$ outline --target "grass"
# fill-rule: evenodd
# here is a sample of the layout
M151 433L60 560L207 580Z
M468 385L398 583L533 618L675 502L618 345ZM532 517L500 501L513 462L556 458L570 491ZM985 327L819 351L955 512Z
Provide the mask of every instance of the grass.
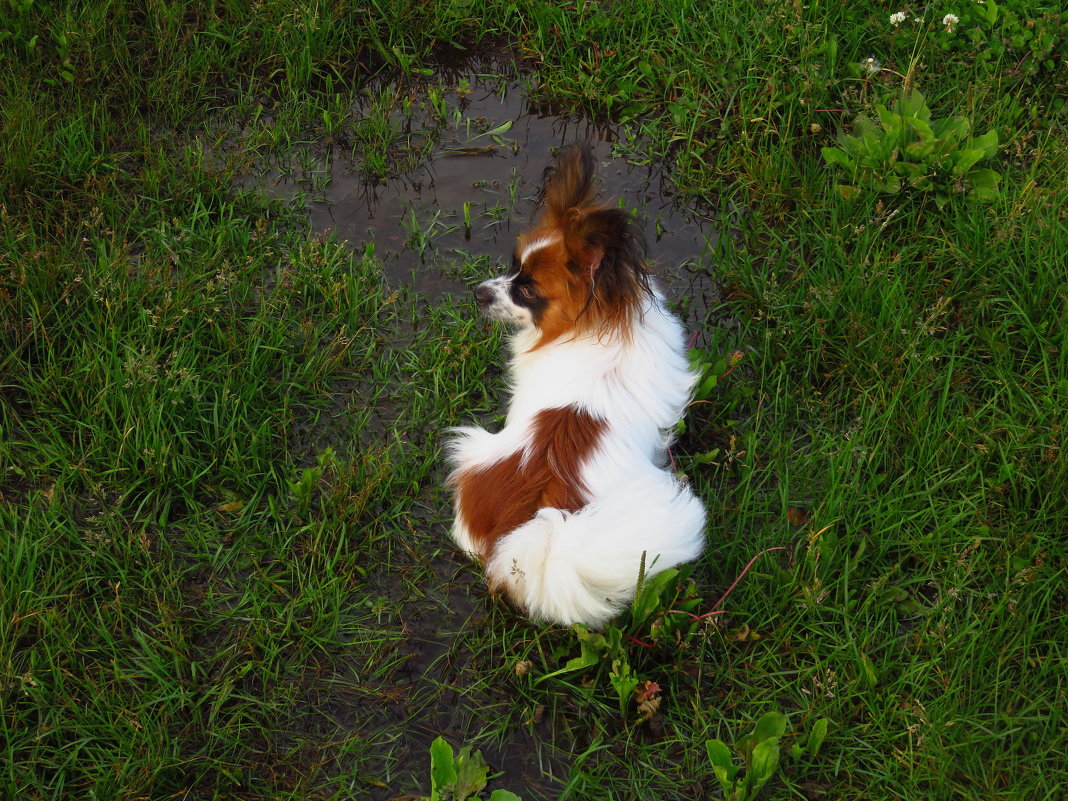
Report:
M1065 617L1068 385L1065 188L1068 131L1055 103L1068 81L1063 60L1031 71L1021 50L987 58L980 44L943 50L942 7L908 29L891 28L892 5L763 3L517 3L225 4L30 3L11 3L0 19L0 531L0 784L9 798L386 798L429 791L427 747L436 736L482 749L501 786L528 798L612 799L716 797L704 740L736 741L769 709L789 714L788 741L829 717L831 732L818 756L789 761L761 792L766 799L1056 799L1068 792ZM727 613L673 649L631 647L632 664L665 689L660 714L635 724L581 674L535 682L578 652L571 632L531 625L493 599L445 539L450 514L439 460L442 428L476 419L492 424L503 410L500 335L473 317L465 298L424 299L386 285L375 247L360 253L307 228L301 209L236 180L261 161L317 152L352 154L362 175L378 181L427 159L438 130L412 131L412 103L437 124L454 81L437 66L457 48L482 42L515 49L531 66L537 97L563 110L621 122L634 157L668 164L674 194L723 222L714 262L724 301L692 324L713 356L741 350L741 364L692 415L676 456L709 504L709 552L694 572L704 598L717 598L754 554L773 546L729 597ZM937 116L960 115L1000 134L1001 198L985 205L957 195L944 210L921 194L841 200L819 152L856 113L893 99L907 81L921 88ZM871 55L887 69L869 75L857 65ZM383 75L404 88L400 98L382 91ZM437 217L410 221L422 238Z

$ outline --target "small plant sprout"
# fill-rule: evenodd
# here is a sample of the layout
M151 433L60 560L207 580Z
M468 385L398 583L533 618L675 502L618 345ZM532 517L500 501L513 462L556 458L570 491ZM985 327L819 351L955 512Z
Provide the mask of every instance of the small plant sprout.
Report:
M296 481L286 481L294 497L297 514L302 517L306 517L309 512L319 480L335 465L335 453L332 448L328 448L318 456L316 466L303 469Z
M780 741L786 731L787 719L783 714L773 711L765 714L757 722L752 733L743 737L735 744L734 751L741 759L742 765L735 764L734 755L728 745L717 739L706 740L706 750L716 776L723 790L724 799L728 801L749 801L757 796L762 788L774 775L779 765L781 753ZM791 756L795 761L804 756L815 757L828 733L829 720L823 717L814 724L804 746L796 742L791 749Z
M777 712L769 712L760 718L751 734L744 737L737 743L735 749L742 758L742 766L735 765L731 749L717 738L706 741L706 750L714 772L723 790L724 798L730 801L747 801L754 798L777 770L780 757L780 740L786 729L787 721L785 716Z
M617 624L607 624L601 634L577 623L571 628L580 647L580 654L569 659L564 666L534 680L534 686L559 676L586 671L591 673L590 692L598 692L606 670L621 715L627 719L636 705L639 720L650 720L662 704L658 682L643 677L634 666L644 660L634 658L646 650L634 651L634 645L643 649L670 648L674 653L693 647L697 635L715 616L724 614L723 604L760 556L784 548L775 547L763 550L752 558L739 575L709 611L702 612L705 603L690 575L693 565L686 565L650 574L646 569L654 567L655 563L647 565L644 555L640 565L636 591L628 612Z
M430 746L431 766L431 794L423 801L482 801L479 797L474 795L482 790L487 783L488 767L480 752L476 751L473 755L469 746L462 747L456 754L450 745L442 738L438 736ZM490 795L487 801L520 801L520 797L506 790L496 789Z
M536 679L534 684L563 675L596 668L593 688L598 686L606 668L608 681L622 716L627 719L636 704L641 719L647 720L652 717L660 703L657 682L641 677L634 667L629 649L636 645L648 650L664 643L676 649L686 648L706 618L697 613L704 600L697 595L695 583L689 579L690 566L668 569L649 576L644 558L640 567L638 587L629 612L629 620L625 618L618 625L608 624L602 633L591 631L583 624L576 624L571 628L580 647L580 654L572 658L561 668Z
M821 718L815 723L811 729L804 745L799 742L795 742L791 749L791 756L795 761L800 759L805 756L811 758L817 755L827 735L830 723L829 719L825 718Z

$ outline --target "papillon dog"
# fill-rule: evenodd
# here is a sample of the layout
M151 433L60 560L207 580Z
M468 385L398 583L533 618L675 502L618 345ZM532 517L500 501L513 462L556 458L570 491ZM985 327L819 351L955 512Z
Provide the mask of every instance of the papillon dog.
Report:
M645 264L643 240L625 210L597 203L594 159L588 147L576 145L562 151L547 176L534 229L518 237L510 271L475 288L475 301L485 315L517 328L510 341L512 395L504 427L495 435L479 427L455 428L450 445L455 514L452 536L462 549L483 562L491 590L502 591L533 619L602 627L633 597L643 561L648 576L699 556L704 542L705 509L692 490L665 466L672 433L685 410L697 377L688 364L681 324L669 311Z

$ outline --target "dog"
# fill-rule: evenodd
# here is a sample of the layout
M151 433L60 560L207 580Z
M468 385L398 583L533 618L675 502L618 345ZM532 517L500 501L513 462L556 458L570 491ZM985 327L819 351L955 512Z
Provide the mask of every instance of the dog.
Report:
M491 590L502 591L534 620L602 627L632 599L644 559L648 576L700 556L704 542L705 508L689 487L666 468L668 446L698 378L687 362L682 324L669 312L645 261L645 243L626 211L597 202L594 157L587 146L575 145L563 150L547 174L533 229L518 237L510 272L477 285L473 296L482 314L516 328L511 340L511 399L504 427L496 434L479 427L454 428L449 446L455 515L451 536L464 551L483 562Z

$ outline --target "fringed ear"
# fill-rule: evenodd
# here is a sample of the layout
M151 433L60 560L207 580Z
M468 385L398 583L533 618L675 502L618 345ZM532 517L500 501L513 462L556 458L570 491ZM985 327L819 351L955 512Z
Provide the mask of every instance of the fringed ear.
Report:
M564 219L564 239L571 267L585 274L600 299L609 303L620 302L642 290L650 291L648 268L645 262L645 243L633 224L629 213L617 208L595 208L590 210L572 210Z
M596 214L596 210L592 211L586 208L570 208L561 218L560 225L563 235L565 249L568 255L568 267L574 271L585 274L591 280L601 264L604 254L604 249L598 241L602 238L593 236L594 228L591 217Z
M596 281L596 274L600 268L604 260L604 249L600 247L592 247L587 249L582 261L581 268L589 277L591 281Z
M562 307L561 330L608 332L614 330L628 336L633 315L641 315L645 298L653 292L645 259L644 239L626 211L598 204L596 198L595 162L589 147L574 145L560 152L553 166L548 170L539 204L541 217L532 235L544 244L551 243L554 249L548 262L542 259L535 266L553 275L566 294L566 302ZM563 245L561 255L558 243Z
M547 169L542 200L546 215L552 223L561 224L572 210L580 210L591 205L595 194L595 161L588 145L574 144L560 151L554 165Z
M633 225L630 215L621 209L613 208L595 208L591 209L572 209L565 217L562 225L566 250L574 265L584 270L597 271L608 269L630 272L636 269L644 269L645 253L645 243Z

